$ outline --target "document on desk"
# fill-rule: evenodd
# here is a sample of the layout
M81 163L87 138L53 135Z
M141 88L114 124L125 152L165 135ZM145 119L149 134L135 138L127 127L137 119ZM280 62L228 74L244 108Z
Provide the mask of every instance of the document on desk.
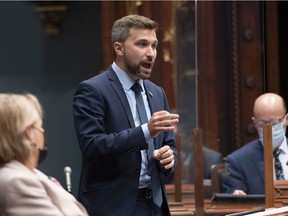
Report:
M267 216L276 214L281 213L288 212L288 206L283 206L285 207L275 208L271 208L265 210L265 211L249 214L245 214L245 216Z

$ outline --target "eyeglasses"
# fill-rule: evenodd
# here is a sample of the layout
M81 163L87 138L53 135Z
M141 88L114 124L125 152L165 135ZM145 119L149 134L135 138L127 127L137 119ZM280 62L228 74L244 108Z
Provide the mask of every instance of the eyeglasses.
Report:
M275 129L280 127L283 120L286 115L285 113L281 118L277 119L274 119L267 121L260 120L254 123L255 127L258 128L263 128L265 124L269 124L273 126L274 129L275 127Z
M47 144L45 141L44 145L45 146L41 149L39 145L35 143L32 143L31 146L36 149L42 150L45 149L45 150L48 149Z

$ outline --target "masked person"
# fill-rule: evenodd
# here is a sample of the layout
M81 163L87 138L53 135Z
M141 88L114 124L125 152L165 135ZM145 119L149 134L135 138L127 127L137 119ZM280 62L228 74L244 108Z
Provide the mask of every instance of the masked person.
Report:
M278 159L273 158L274 170L274 180L284 180L288 179L288 168L286 164L288 160L288 155L287 138L285 137L286 127L288 123L288 116L286 113L286 107L283 98L276 94L272 93L266 93L256 98L254 105L254 113L252 119L257 130L258 131L259 139L253 141L245 145L231 154L227 158L227 175L223 186L226 190L227 193L233 193L234 195L257 194L265 194L264 169L263 133L263 126L268 123L272 125L272 144L273 153L280 152Z
M39 163L44 160L47 154L47 148L44 144L44 130L42 126L42 108L37 98L31 94L16 94L2 93L0 96L0 180L0 212L1 216L21 216L25 215L34 216L44 215L71 216L77 216L88 215L84 207L69 193L60 186L49 180L47 176L36 168Z

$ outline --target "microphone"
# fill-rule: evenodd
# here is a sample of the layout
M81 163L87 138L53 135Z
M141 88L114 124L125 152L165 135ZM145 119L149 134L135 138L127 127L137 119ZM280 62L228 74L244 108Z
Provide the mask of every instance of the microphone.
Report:
M71 185L71 175L72 171L71 167L67 166L64 168L65 178L66 176L66 181L67 191L71 193L72 192Z

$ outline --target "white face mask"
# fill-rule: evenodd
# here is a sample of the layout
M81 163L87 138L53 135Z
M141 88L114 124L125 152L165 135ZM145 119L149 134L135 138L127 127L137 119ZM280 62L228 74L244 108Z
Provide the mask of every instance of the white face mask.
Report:
M272 126L272 146L273 150L277 148L282 142L285 136L286 131L286 127L284 127L285 120L284 123L281 122ZM259 139L263 146L263 128L257 128L258 133L259 135Z

